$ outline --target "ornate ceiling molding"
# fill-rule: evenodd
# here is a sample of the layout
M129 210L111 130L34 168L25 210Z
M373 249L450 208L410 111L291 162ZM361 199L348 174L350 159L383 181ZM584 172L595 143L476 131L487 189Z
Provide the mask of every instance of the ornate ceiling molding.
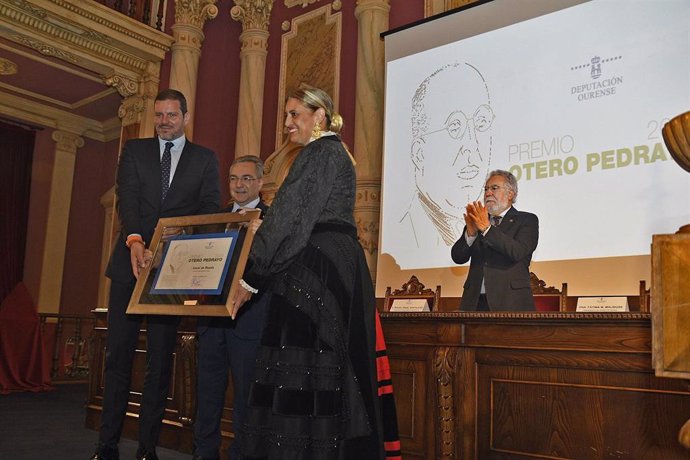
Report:
M101 123L95 120L74 114L67 111L24 98L6 93L0 92L0 115L47 127L68 130L84 137L103 142L107 142L118 138L120 133L118 118Z
M0 58L0 75L13 75L18 72L18 68L17 64L7 59Z
M13 41L33 49L44 55L58 58L65 61L75 64L79 62L79 58L73 54L59 49L51 45L24 35L16 34L11 36Z
M160 62L172 44L173 38L146 25L134 22L129 18L95 2L88 2L89 10L85 8L86 2L78 0L33 0L0 0L0 36L36 50L45 55L52 56L103 75L109 75L113 73L142 73L148 70L151 62Z

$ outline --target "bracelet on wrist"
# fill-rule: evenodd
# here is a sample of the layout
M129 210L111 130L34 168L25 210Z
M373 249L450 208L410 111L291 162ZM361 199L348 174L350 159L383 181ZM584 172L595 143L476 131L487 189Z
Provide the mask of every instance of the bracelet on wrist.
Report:
M258 293L258 289L256 289L252 287L242 279L240 279L239 282L240 285L246 290L254 294Z
M127 247L127 248L131 248L132 244L136 243L140 243L145 246L144 242L141 236L136 234L134 234L128 236L125 243Z

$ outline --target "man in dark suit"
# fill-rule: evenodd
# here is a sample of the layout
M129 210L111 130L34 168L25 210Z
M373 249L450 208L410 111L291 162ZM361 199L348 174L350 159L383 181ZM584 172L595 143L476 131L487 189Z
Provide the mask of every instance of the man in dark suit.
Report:
M229 369L232 377L233 389L233 403L232 424L235 438L229 450L230 460L239 459L242 430L253 372L254 363L262 332L269 294L263 293L253 297L242 309L235 320L227 318L199 318L198 330L197 416L194 427L194 460L219 459L221 440L220 424L225 400ZM264 165L258 157L249 155L237 158L229 169L229 190L234 203L226 212L239 212L243 209L261 208L262 216L268 207L260 200L259 192L263 184L262 180ZM256 231L261 220L250 223L250 230Z
M461 310L494 311L534 310L535 306L530 286L529 266L532 255L538 244L538 219L536 215L516 210L512 205L516 200L518 189L516 178L508 171L496 170L490 173L484 188L484 204L478 201L468 204L464 215L466 224L463 234L453 246L451 250L451 255L454 262L462 264L471 259L469 273L465 283L461 304Z
M125 313L139 273L145 267L144 254L146 244L150 243L159 218L218 212L220 198L218 161L213 151L185 140L184 129L190 118L184 94L174 90L164 90L156 97L154 105L154 122L157 138L127 140L120 158L117 177L117 208L121 225L121 230L105 275L112 280L109 302L104 394L98 447L91 460L119 459L118 444L128 404L132 365L141 323L144 316ZM139 414L139 447L135 458L141 460L157 459L155 450L163 418L171 377L172 357L179 317L161 316L146 316L146 370Z

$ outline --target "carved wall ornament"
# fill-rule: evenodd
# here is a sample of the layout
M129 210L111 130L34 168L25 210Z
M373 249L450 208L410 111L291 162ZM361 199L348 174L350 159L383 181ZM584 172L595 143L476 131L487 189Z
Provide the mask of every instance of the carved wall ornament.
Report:
M339 85L342 26L342 12L332 14L330 4L292 19L291 30L283 35L281 43L281 53L280 84L278 98L279 102L285 100L286 95L297 89L303 84L308 84L322 89L331 95L337 112L339 103ZM276 150L284 143L285 136L283 129L283 107L278 107L276 127Z
M33 49L44 55L54 57L74 63L76 63L80 60L74 54L66 52L47 44L23 35L13 35L12 39L17 42Z
M124 100L118 109L118 117L122 122L122 126L127 126L141 121L141 117L145 110L145 101L143 97L137 96L132 96Z
M434 363L434 372L437 383L439 419L440 421L440 458L449 458L454 455L455 447L456 430L455 423L456 419L453 383L456 381L457 355L457 349L453 347L439 347L436 351Z
M218 9L216 5L217 0L175 0L175 20L176 24L190 24L202 29L206 21L210 19L214 19L218 14Z
M93 30L86 30L80 35L83 37L90 40L97 41L105 43L112 43L112 42L111 38L105 35L100 33Z
M43 9L36 6L24 0L11 0L11 3L20 8L26 12L31 15L42 19L47 16L47 12Z
M116 88L119 94L124 97L128 97L137 94L138 87L138 83L130 78L120 75L115 74L109 77L104 77L104 83L109 86Z
M284 0L284 3L287 8L291 8L297 6L302 6L300 7L305 8L309 5L319 2L321 0ZM342 7L342 0L335 0L331 3L334 10L340 10Z
M356 197L355 208L360 209L368 208L372 209L374 208L378 210L380 207L380 196L381 186L380 181L363 180L359 179L357 183Z
M284 0L284 3L287 8L291 8L296 6L300 6L304 8L311 4L312 4L317 2L321 0Z
M425 17L427 17L442 13L446 11L460 7L474 2L478 0L424 0L424 11Z
M243 26L243 30L252 29L257 29L268 30L269 22L274 0L234 0L235 6L232 7L230 13L232 19L236 21L241 22Z
M7 59L0 58L0 75L13 75L18 72L18 68L17 64Z
M377 253L378 249L378 242L379 222L377 221L366 220L361 218L356 218L355 222L357 228L358 238L365 252L373 255Z

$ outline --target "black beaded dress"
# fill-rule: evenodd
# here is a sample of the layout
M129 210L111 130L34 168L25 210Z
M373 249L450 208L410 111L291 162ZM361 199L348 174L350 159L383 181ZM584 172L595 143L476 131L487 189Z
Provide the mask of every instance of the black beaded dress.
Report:
M353 214L355 199L355 171L350 158L337 136L325 136L306 145L298 155L255 236L244 278L249 285L272 293L255 369L255 380L251 389L241 450L244 459L373 459L400 458L391 381L383 385L392 390L382 395L382 386L377 377L377 316L373 289L363 251L358 241Z

